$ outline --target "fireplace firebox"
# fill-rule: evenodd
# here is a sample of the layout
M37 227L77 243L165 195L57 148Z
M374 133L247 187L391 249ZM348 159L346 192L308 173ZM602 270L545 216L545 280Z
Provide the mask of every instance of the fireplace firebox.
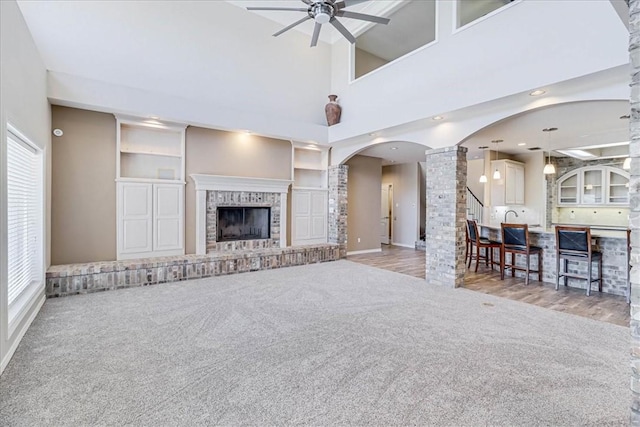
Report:
M217 241L219 242L243 240L270 239L271 208L267 207L217 207Z

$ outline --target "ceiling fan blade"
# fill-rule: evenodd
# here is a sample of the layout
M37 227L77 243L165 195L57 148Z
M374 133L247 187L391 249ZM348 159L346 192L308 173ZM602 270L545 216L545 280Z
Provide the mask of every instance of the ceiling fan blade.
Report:
M315 25L310 47L315 47L317 44L319 37L320 32L322 25L322 24L316 22Z
M306 12L309 10L306 8L293 8L273 7L247 7L247 10L251 10L272 11L291 11L302 12Z
M348 40L353 44L356 43L356 38L334 17L332 17L330 21L331 24Z
M341 9L355 5L370 0L343 0L335 3L335 6L339 9Z
M306 21L312 19L311 17L307 15L303 18L286 27L279 31L273 34L274 38L285 32Z
M337 16L361 20L382 24L388 24L391 20L388 18L380 17L371 15L353 12L341 10L336 13Z

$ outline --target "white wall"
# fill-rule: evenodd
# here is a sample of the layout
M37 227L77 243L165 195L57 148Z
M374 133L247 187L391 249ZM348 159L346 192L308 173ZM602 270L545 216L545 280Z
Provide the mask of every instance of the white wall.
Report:
M382 184L393 184L393 227L392 244L410 247L415 247L415 243L419 238L420 199L419 194L419 163L416 162L382 167Z
M0 144L0 195L0 263L0 372L5 368L22 337L44 301L44 267L42 277L42 286L30 300L25 311L20 314L10 328L9 322L7 268L7 210L6 143L7 121L9 121L34 143L44 150L46 167L45 176L45 185L47 189L46 212L50 212L50 179L50 107L46 97L46 70L18 7L14 0L0 1L0 86L2 95L0 99L0 133L2 140ZM50 218L47 213L45 228L45 242L43 250L47 267L49 263Z
M350 64L349 44L345 42L337 43L332 54L332 91L340 96L343 108L342 125L329 128L329 142L338 142L378 129L383 129L474 105L608 69L628 63L627 43L628 33L610 3L605 1L576 0L572 1L524 1L511 4L486 19L455 33L453 29L455 1L438 1L438 37L437 42L361 78L353 82L349 82ZM452 144L439 144L433 141L425 141L429 146L438 147Z

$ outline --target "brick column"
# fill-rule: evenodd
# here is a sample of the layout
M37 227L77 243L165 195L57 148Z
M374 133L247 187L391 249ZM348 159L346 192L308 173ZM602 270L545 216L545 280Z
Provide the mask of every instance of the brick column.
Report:
M466 176L467 172L466 147L456 146L426 151L426 278L428 282L453 288L462 286L465 272L464 258L465 240L466 200Z
M337 165L329 167L328 174L328 201L329 205L328 220L328 243L335 243L340 245L340 258L345 258L347 249L347 191L348 169L348 165Z
M629 28L630 34L629 47L631 67L631 92L630 136L631 140L629 148L631 160L630 181L629 189L630 195L630 219L629 223L632 230L631 241L632 250L631 255L631 263L633 267L631 271L631 318L630 322L631 338L631 389L632 393L631 414L630 420L632 425L640 425L640 158L640 7L640 0L629 0L630 14Z

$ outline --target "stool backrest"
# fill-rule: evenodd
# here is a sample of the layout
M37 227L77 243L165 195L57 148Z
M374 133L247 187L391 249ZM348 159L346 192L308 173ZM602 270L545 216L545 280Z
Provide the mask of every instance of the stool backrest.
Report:
M589 254L591 251L591 242L590 227L558 226L556 226L556 242L557 252L560 252L570 254L572 253L577 254Z
M476 220L471 220L467 219L467 230L470 241L477 242L478 236L478 229Z
M503 246L519 246L528 247L529 245L528 224L515 224L501 223L502 238Z

